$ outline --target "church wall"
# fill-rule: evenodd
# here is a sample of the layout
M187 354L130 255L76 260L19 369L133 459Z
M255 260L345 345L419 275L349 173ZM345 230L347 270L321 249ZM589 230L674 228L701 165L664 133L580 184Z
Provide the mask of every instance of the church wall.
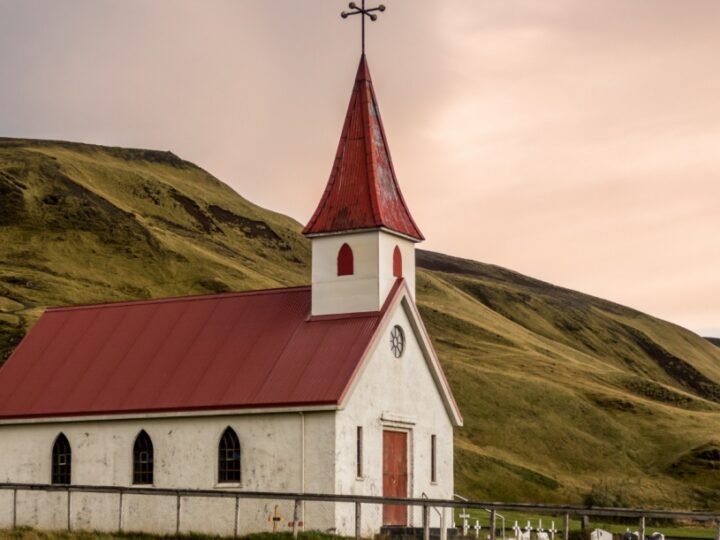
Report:
M23 483L50 483L52 444L61 431L67 436L72 448L72 484L132 486L132 452L134 440L142 428L150 435L154 448L154 487L216 489L230 488L250 491L311 492L331 493L334 487L334 446L335 412L330 411L252 415L146 418L115 420L0 425L0 481ZM123 503L123 529L145 531L175 533L176 499L172 497L125 495ZM182 499L181 530L231 535L234 530L234 499ZM67 528L67 494L63 492L50 493L18 491L17 524L53 529ZM71 524L74 528L116 530L118 523L118 494L106 495L73 493L71 504ZM239 533L272 530L271 517L277 504L282 521L279 530L289 530L288 523L292 518L293 501L262 501L240 500ZM239 437L242 450L242 484L217 484L217 451L220 437L227 426L231 426ZM333 507L322 507L316 504L305 507L305 521L314 528L327 529L334 527ZM0 510L0 528L12 526L12 514ZM3 502L12 492L2 492Z
M0 490L0 528L7 528L7 526L12 524L13 500L13 494L12 491Z
M110 532L114 532L118 529L119 519L119 496L115 494L91 493L85 493L73 492L71 500L71 526L75 531L76 529ZM128 498L124 497L124 506L127 506ZM129 520L125 514L124 519L126 524Z
M345 494L383 495L383 429L407 431L409 451L408 463L409 475L408 496L451 499L453 495L453 427L404 308L399 304L387 326L383 329L376 346L362 372L345 408L338 412L337 425L336 472L336 491ZM378 505L363 505L362 514L363 535L368 535L378 530L382 523L382 508ZM354 530L354 508L350 505L338 506L337 526L340 534L352 534ZM395 358L390 349L390 331L396 323L404 329L407 343L405 351L400 358ZM357 426L363 426L363 478L358 479L356 473ZM431 434L437 435L437 483L430 482ZM421 508L409 511L409 520L413 526L422 526ZM439 516L431 511L431 526L439 527ZM451 514L449 509L446 513L446 524L450 526Z
M63 529L67 527L67 494L60 492L18 492L16 501L17 515L17 519L16 523L18 527L28 526L52 530Z

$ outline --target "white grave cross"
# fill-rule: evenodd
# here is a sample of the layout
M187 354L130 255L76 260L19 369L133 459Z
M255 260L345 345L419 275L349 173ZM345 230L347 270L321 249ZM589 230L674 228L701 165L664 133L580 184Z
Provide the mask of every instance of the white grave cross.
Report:
M524 531L521 536L521 540L531 540L531 536L532 528L530 521L528 520L527 524Z
M463 536L467 536L468 535L469 523L467 519L471 517L464 509L463 512L458 516L463 519L462 524Z
M554 540L555 536L555 535L558 531L555 526L555 522L553 520L551 523L551 527L548 532L550 533L550 540Z
M544 531L542 523L542 520L539 520L537 531L537 540L549 540L549 536L547 532Z

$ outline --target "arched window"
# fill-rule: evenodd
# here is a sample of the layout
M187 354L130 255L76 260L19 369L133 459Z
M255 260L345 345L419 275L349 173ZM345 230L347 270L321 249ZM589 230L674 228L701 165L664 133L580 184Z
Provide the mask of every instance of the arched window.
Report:
M219 445L219 466L218 483L239 483L241 480L241 449L239 439L233 428L227 427L222 436Z
M51 484L62 484L66 485L71 483L71 448L68 440L63 433L60 433L54 443L52 451L52 461Z
M393 276L397 278L403 277L402 264L402 256L400 251L399 246L395 246L393 254Z
M337 272L338 276L352 275L354 272L354 259L352 250L348 244L344 243L339 250L337 260Z
M133 451L133 484L153 484L153 479L154 450L152 442L148 434L143 429L138 435L135 441Z

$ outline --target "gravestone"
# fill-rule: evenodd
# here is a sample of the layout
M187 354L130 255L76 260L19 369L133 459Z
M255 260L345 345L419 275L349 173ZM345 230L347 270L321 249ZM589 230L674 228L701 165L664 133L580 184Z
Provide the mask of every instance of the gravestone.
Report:
M613 534L608 531L601 529L597 528L592 531L590 536L591 540L613 540Z
M628 528L625 533L623 535L622 540L638 540L639 538L639 534L637 533L632 533Z

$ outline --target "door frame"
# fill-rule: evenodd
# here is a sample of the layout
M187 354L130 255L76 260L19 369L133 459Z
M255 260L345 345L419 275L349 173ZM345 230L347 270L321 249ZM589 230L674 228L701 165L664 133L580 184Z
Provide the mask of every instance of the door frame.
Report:
M412 497L414 482L414 454L413 450L414 446L413 434L414 432L412 426L403 422L382 420L381 423L381 433L388 431L405 433L407 446L406 451L407 479L407 484L406 489L407 497ZM406 526L413 526L415 509L413 506L408 506L406 514L407 520ZM384 446L383 437L380 438L382 462L384 464L385 451Z

